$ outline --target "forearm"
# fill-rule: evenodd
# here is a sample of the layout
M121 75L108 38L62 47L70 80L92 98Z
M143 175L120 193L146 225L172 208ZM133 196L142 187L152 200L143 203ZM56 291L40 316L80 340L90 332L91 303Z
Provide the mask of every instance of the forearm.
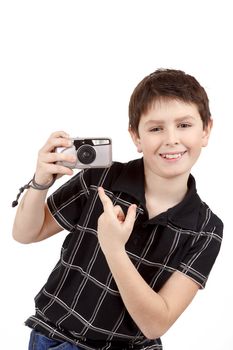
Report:
M45 219L45 201L47 193L47 190L40 191L31 188L27 190L27 191L21 201L17 210L13 227L13 238L18 241L22 243L30 243L36 241L39 234L43 226Z
M46 195L48 190L40 190L29 188L21 201L17 211L13 227L13 235L14 239L22 243L29 243L39 241L45 239L62 230L62 228L56 223L45 204ZM40 185L43 186L51 185L55 173L57 178L63 175L73 175L73 170L60 164L60 162L67 162L69 163L76 162L75 156L67 154L55 152L53 151L58 147L72 147L72 142L68 134L62 131L57 131L51 135L43 147L39 150L35 175L35 182Z
M153 291L140 275L124 250L117 252L112 251L105 255L110 269L117 285L123 301L129 313L135 322L146 337L154 339L159 337L167 330L168 320L168 311L166 303L161 296Z
M125 251L125 247L133 228L136 216L136 205L131 205L128 209L126 217L119 206L114 207L109 197L104 192L103 188L99 188L99 197L102 202L104 210L98 221L98 237L100 245L119 290L122 299L126 308L134 321L145 336L152 339L160 337L167 329L169 324L169 314L167 305L163 298L158 294L154 292L152 288L146 283L133 264Z

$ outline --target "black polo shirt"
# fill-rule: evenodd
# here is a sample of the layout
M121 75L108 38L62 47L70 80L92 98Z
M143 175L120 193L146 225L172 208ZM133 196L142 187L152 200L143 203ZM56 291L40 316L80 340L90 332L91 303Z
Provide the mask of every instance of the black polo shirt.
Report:
M127 312L99 244L97 236L97 221L103 210L97 190L101 185L114 204L120 205L126 214L129 205L133 203L137 204L137 215L133 231L126 245L127 253L140 274L154 291L158 292L173 272L177 270L186 275L193 280L203 288L220 249L222 237L223 225L221 221L199 197L197 193L194 179L191 174L188 181L188 191L184 199L177 205L149 220L145 202L143 159L138 159L125 164L115 162L110 168L102 169L90 169L81 171L48 198L48 206L56 221L66 230L70 232L63 243L60 259L49 277L47 282L35 298L36 308L36 314L27 320L26 324L50 337L67 341L87 349L125 349L133 344L137 349L162 349L160 338L152 341L145 338Z

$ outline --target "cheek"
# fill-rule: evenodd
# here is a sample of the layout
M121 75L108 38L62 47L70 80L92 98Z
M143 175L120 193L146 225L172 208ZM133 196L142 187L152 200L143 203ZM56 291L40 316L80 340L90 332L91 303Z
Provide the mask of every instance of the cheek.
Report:
M191 148L189 149L196 148L201 148L203 145L203 134L200 132L195 132L197 133L192 133L186 134L185 139L183 139L183 140L187 147Z
M149 138L150 137L146 138L145 138L142 143L141 141L139 146L143 152L151 152L155 147L155 143L151 142Z
M197 159L199 156L202 150L203 144L202 145L202 140L201 138L197 136L197 138L192 140L190 138L186 145L189 150L191 156L195 159Z

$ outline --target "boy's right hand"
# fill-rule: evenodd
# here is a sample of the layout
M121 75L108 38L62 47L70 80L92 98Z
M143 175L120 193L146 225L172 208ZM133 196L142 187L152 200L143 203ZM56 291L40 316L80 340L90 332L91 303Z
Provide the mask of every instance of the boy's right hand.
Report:
M52 180L54 174L58 174L58 177L61 177L63 175L72 175L73 173L72 169L55 163L58 161L74 162L76 161L75 156L63 153L58 153L54 152L55 148L60 147L68 147L72 146L72 142L69 135L62 131L58 131L51 134L44 146L39 150L38 155L37 163L36 167L35 178L36 183L41 185L45 185L49 184Z

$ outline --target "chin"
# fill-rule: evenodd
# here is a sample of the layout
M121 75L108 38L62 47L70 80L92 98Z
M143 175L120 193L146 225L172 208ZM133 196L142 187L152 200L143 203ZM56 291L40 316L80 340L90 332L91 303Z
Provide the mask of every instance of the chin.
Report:
M161 173L161 175L163 178L170 179L179 177L188 176L190 173L191 169L184 169L183 171L179 169L180 170L177 170L166 172Z

